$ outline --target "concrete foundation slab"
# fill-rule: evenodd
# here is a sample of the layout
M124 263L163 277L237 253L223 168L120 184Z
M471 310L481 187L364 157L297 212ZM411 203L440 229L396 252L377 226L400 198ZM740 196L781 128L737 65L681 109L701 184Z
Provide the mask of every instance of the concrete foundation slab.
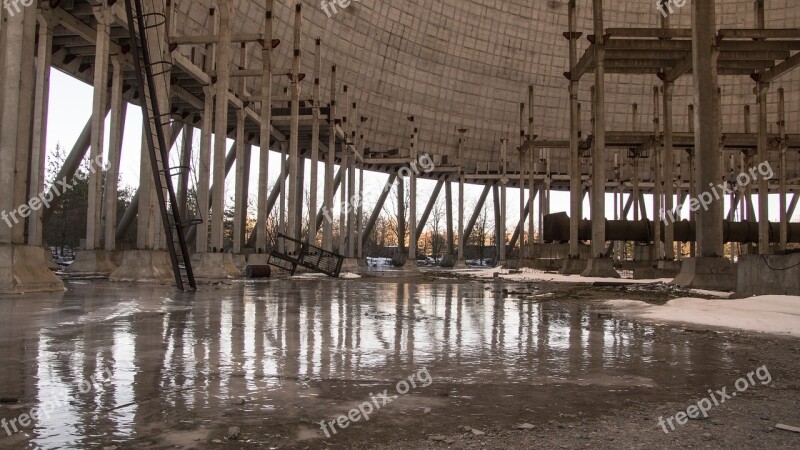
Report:
M164 283L174 281L174 276L169 255L166 251L154 250L129 250L124 252L122 262L116 270L110 274L109 279L113 281L127 281Z
M231 254L232 259L234 264L240 273L244 273L245 268L248 264L247 255L241 254Z
M772 255L764 257L757 255L746 255L742 256L736 266L737 277L736 290L736 296L741 298L762 295L800 295L800 254L790 254L786 255Z
M196 278L211 279L219 279L236 278L241 277L242 273L235 263L232 253L201 253L192 255L192 265L194 272Z
M115 271L119 266L116 252L111 252L104 250L82 250L77 252L75 260L64 272L76 274L74 273L98 274L109 275Z
M680 273L673 281L673 283L681 286L699 289L704 289L726 291L733 291L736 286L736 273L733 266L728 259L720 258L690 258L682 261L682 268Z
M615 270L612 259L608 258L599 258L597 259L589 259L587 263L586 268L581 274L581 276L586 277L609 278L621 278L620 274Z
M586 270L587 266L587 261L582 259L574 259L568 258L563 260L561 268L559 271L560 274L565 275L580 275Z
M47 249L40 247L5 244L0 244L0 294L16 294L46 292L63 292L65 288L62 282L52 271L47 268L52 257Z
M247 255L247 265L252 265L256 266L263 265L268 265L269 255L267 254L256 254L255 253Z

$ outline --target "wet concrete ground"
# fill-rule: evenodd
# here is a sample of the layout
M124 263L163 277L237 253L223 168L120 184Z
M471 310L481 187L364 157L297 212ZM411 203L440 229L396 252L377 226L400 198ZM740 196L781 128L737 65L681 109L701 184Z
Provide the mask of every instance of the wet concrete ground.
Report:
M364 448L513 447L513 442L546 442L566 448L597 447L675 446L683 429L666 436L657 423L658 416L677 413L709 390L730 386L741 376L766 364L774 383L756 386L719 409L744 414L739 420L770 429L774 420L800 426L800 382L797 341L737 332L635 322L611 315L600 299L619 298L665 301L673 295L662 290L524 283L484 282L429 276L409 278L385 275L354 280L310 279L204 285L197 294L180 294L169 287L110 283L103 281L71 281L68 293L4 298L0 303L0 448ZM800 448L800 435L781 431L750 442L765 444L761 448ZM362 416L346 427L329 423L367 402L375 405L368 421ZM697 446L714 447L719 443L703 429ZM396 398L386 405L376 395L385 391ZM533 431L513 431L520 422L534 425ZM398 382L413 376L406 395ZM759 401L767 412L747 414L748 407L757 410ZM619 439L606 440L610 429L618 430ZM733 436L729 426L716 431ZM319 424L327 420L328 437ZM620 429L620 422L639 426Z

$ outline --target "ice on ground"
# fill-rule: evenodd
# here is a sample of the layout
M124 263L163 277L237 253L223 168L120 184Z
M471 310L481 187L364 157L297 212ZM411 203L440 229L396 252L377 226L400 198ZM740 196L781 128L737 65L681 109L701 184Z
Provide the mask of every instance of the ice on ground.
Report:
M501 279L509 281L534 282L540 281L571 283L584 283L591 284L599 282L621 282L633 284L639 284L670 283L673 279L652 279L642 280L605 278L583 277L579 275L568 276L555 273L549 273L526 268L522 269L520 273L509 273L508 270L496 268L486 269L469 270L470 275L480 279L493 278L495 273L500 273ZM468 272L464 269L463 272Z
M694 298L681 298L673 300L662 306L648 304L640 301L626 300L610 300L606 302L617 311L632 317L650 321L686 323L743 330L761 333L800 337L800 296L761 296L734 300L715 299L709 300Z

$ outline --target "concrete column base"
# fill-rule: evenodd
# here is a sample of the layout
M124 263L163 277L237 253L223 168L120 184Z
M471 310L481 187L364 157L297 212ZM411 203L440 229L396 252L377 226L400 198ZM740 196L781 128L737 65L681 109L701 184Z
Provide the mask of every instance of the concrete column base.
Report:
M456 257L452 256L445 255L442 259L440 263L440 267L447 268L451 268L455 267L456 263Z
M404 267L407 263L409 258L405 255L399 254L397 254L392 257L392 265L396 267Z
M350 272L358 272L360 268L360 261L356 258L345 258L342 265L341 269L341 273Z
M247 255L243 254L231 254L232 261L240 273L241 275L244 271L248 263Z
M598 258L594 259L589 259L584 270L580 275L584 277L601 278L621 278L620 274L615 270L612 258Z
M673 284L691 288L702 289L726 291L733 291L736 286L736 273L733 266L729 260L720 257L718 258L690 258L683 261L680 274L673 280Z
M468 267L465 260L457 260L454 264L453 268L456 269L467 269Z
M568 258L564 260L560 271L559 269L559 274L564 275L580 275L586 270L587 266L587 261L582 259L576 259Z
M122 262L118 268L110 274L109 279L113 281L156 282L161 283L174 282L174 276L169 255L165 250L128 250L123 253Z
M16 294L46 292L62 292L66 290L61 280L48 268L49 262L52 258L48 250L42 247L6 244L0 244L0 294Z
M790 254L786 255L773 255L767 256L765 261L764 257L756 255L741 256L736 266L737 275L736 292L736 297L741 298L762 295L788 295L795 296L800 295L800 254Z
M237 278L242 276L241 272L237 267L234 261L233 255L229 253L199 253L192 255L191 259L193 271L196 278L211 279L218 279Z
M255 253L247 255L247 265L255 265L253 266L262 265L268 265L269 258L269 254L256 254Z
M416 271L419 270L418 260L414 260L408 259L403 266L403 269L406 270Z
M92 274L98 274L109 275L115 271L119 266L122 255L116 252L111 252L104 250L82 250L77 252L75 260L65 271L66 273L77 274L75 273Z

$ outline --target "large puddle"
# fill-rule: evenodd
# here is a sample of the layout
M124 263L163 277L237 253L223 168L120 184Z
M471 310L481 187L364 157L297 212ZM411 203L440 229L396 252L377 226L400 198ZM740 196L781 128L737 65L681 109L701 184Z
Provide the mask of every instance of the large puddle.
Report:
M276 280L263 284L203 287L197 295L178 294L166 287L118 285L102 282L73 282L66 294L6 298L0 304L1 416L6 419L0 432L0 448L86 448L113 444L181 448L202 447L226 436L229 426L240 426L243 440L273 446L324 444L318 421L332 420L385 389L395 390L396 382L427 369L430 386L419 385L365 422L359 423L332 439L360 439L368 429L374 438L431 432L489 418L498 424L585 416L624 406L627 397L657 399L671 393L689 393L729 383L736 372L756 368L753 348L730 344L724 334L688 332L682 328L644 324L612 317L599 302L570 300L530 286L472 283L409 284L388 281ZM21 416L36 406L41 410L25 427Z

